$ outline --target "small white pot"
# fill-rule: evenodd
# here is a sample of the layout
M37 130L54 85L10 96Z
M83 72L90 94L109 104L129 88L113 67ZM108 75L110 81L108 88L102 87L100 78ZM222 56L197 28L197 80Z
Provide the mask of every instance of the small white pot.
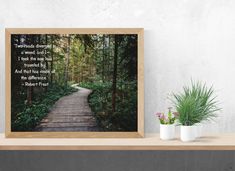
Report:
M185 126L181 125L180 130L180 137L182 141L186 142L190 141L194 141L196 137L195 134L196 127L194 126Z
M175 138L175 125L173 124L170 125L160 124L160 138L163 140L171 140Z
M203 133L203 126L200 122L199 124L195 125L195 137L198 138L202 137Z

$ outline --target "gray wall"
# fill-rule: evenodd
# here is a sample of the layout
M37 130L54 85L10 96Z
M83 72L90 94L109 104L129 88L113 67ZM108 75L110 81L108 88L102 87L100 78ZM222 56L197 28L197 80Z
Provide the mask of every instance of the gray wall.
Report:
M140 171L214 171L235 171L235 155L234 151L163 151L0 151L0 171L76 171Z
M184 84L188 84L191 78L198 80L205 81L209 84L213 84L218 93L219 98L223 111L218 115L220 116L215 123L208 125L205 131L210 132L234 132L235 108L234 102L235 82L234 76L235 72L235 52L234 48L235 42L235 1L207 0L202 1L194 0L183 0L179 1L171 0L85 0L52 0L48 1L36 0L0 0L0 132L4 132L4 124L5 112L4 108L5 86L5 64L4 66L5 57L4 28L9 27L72 27L141 27L145 28L145 122L146 132L159 132L159 124L155 117L154 113L158 111L166 111L167 107L171 105L166 97L173 91L179 91Z

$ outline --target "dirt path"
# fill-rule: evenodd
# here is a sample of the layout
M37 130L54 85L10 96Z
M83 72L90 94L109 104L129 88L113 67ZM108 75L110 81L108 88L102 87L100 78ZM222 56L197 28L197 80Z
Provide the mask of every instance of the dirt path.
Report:
M67 96L60 98L55 104L52 109L49 113L40 123L35 130L40 131L93 131L98 131L96 120L90 108L87 100L89 95L92 91L89 89L78 87L78 91Z

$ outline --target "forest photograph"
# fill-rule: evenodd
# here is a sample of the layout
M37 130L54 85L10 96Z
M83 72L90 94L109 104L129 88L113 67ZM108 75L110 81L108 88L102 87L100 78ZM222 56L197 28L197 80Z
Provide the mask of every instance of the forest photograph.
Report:
M138 68L138 34L11 34L11 93L11 131L14 132L137 132L138 123Z

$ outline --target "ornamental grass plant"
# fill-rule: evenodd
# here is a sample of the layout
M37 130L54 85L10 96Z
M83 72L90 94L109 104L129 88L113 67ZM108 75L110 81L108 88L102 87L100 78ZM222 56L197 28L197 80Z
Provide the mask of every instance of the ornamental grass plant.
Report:
M172 101L174 105L176 110L179 114L178 118L179 124L186 126L191 126L197 123L199 123L205 121L211 121L218 115L215 113L221 110L218 106L217 95L216 97L215 92L212 86L208 88L205 83L203 85L201 82L197 82L191 81L191 85L189 86L185 86L183 87L183 91L179 93L173 93Z

